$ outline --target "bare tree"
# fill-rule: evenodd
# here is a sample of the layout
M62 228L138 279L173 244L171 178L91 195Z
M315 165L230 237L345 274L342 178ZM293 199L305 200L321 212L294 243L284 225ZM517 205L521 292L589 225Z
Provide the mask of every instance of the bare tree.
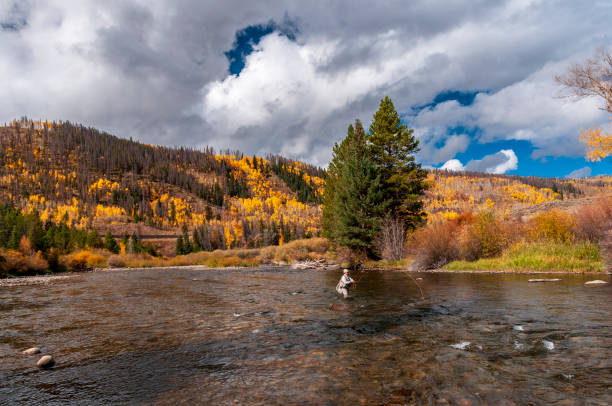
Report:
M576 96L580 98L590 96L598 96L603 98L606 104L602 109L608 112L612 113L612 54L609 49L601 48L596 52L594 57L588 59L583 63L575 63L569 66L566 73L555 77L556 81L567 89L572 96Z
M403 259L406 253L406 232L403 221L399 218L387 214L383 220L377 243L380 255L384 260L391 261L397 261Z
M557 82L564 86L570 93L570 95L578 97L598 96L604 99L605 103L602 109L612 114L612 54L609 49L601 48L596 53L594 57L588 59L582 64L576 63L570 66L564 75L556 76ZM584 129L580 138L587 146L587 150L586 159L593 161L598 161L612 155L612 133L605 133L601 127L597 129Z

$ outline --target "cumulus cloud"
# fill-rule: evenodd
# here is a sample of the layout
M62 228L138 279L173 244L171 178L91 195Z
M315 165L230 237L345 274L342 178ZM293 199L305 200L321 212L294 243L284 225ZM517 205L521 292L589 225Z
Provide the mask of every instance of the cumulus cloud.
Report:
M347 125L360 117L367 127L381 97L389 94L422 143L419 158L424 164L440 164L469 148L474 128L479 142L524 138L537 147L533 157L583 154L583 147L576 139L577 129L607 121L595 100L587 99L574 103L553 97L558 90L551 78L564 70L567 62L582 59L603 43L606 33L592 27L609 27L612 10L604 1L585 7L573 1L551 2L515 0L503 1L414 1L400 7L393 1L340 0L331 4L296 1L262 0L258 2L197 0L100 2L92 0L0 1L0 89L0 122L25 115L54 120L68 119L152 143L240 149L249 154L282 153L325 166L331 154L331 146L345 135ZM229 74L226 53L232 48L236 33L248 26L294 20L297 32L294 42L273 32L262 39L245 61L245 67L238 77ZM450 101L412 115L412 108L430 103L440 91L485 89L469 107ZM467 131L448 131L461 126Z
M588 177L591 175L592 171L590 167L582 167L584 168L577 169L571 172L567 175L566 174L565 178L583 178Z
M455 171L462 171L465 169L462 163L457 159L451 159L444 163L440 169L444 170Z
M513 150L509 149L507 150L501 150L494 154L488 155L479 160L471 160L464 166L458 159L452 159L445 162L440 169L444 169L454 171L468 171L483 172L495 174L503 174L509 171L518 169L518 159Z

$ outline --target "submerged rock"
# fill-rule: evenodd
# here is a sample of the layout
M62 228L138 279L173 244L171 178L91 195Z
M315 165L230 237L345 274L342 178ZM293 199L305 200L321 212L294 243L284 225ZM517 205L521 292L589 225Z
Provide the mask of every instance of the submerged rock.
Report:
M555 347L553 342L545 340L542 340L543 347L550 351L551 349L552 351Z
M470 351L482 350L484 348L480 345L476 344L472 344L471 342L467 341L462 341L462 342L455 344L449 345L453 348L461 350Z
M29 348L21 352L21 354L26 355L32 355L40 353L40 348L38 347L31 347L33 348Z
M53 367L55 363L54 358L50 355L45 355L39 359L36 365L40 368L49 368Z
M585 282L585 285L599 285L608 284L608 282L607 281L599 280L591 280L593 281L589 281Z
M531 355L536 355L548 353L548 352L553 350L555 347L554 343L550 341L545 340L541 340L537 342L526 352Z

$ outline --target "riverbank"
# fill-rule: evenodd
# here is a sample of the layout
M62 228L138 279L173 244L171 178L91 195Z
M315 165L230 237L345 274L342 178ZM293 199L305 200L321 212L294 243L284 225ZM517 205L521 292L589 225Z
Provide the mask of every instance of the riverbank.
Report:
M7 278L0 279L0 287L24 286L46 284L54 282L59 281L70 279L80 276L83 272L72 272L65 274L52 274L44 275L26 276Z
M204 265L184 265L149 267L115 267L95 268L92 270L77 272L68 272L60 274L54 274L27 276L23 276L0 279L0 287L5 287L24 286L46 284L68 280L81 276L88 273L102 273L106 272L111 273L125 271L154 271L162 269L202 271L209 270L226 271L259 269L278 270L290 268L305 270L322 270L315 268L295 268L295 264L264 264L256 266L241 266L211 267ZM363 272L378 271L389 271L403 273L438 274L521 274L530 275L534 274L543 275L591 275L595 276L612 275L612 272L590 272L558 271L546 270L542 271L534 270L520 270L502 269L480 270L470 269L452 270L443 268L424 270L415 270L407 268L402 268L394 266L378 266L376 267L364 268ZM333 269L339 269L339 266L333 266Z

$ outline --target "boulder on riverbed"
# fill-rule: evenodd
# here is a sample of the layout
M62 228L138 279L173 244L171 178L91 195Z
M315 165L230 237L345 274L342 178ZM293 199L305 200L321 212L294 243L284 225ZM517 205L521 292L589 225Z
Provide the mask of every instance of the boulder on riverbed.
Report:
M31 347L21 352L21 354L26 355L32 355L40 353L40 348L38 347Z
M39 359L36 365L40 368L46 369L49 368L53 367L55 363L54 358L50 355L45 355Z
M608 284L608 282L607 281L599 280L593 280L585 282L585 285L601 285Z

